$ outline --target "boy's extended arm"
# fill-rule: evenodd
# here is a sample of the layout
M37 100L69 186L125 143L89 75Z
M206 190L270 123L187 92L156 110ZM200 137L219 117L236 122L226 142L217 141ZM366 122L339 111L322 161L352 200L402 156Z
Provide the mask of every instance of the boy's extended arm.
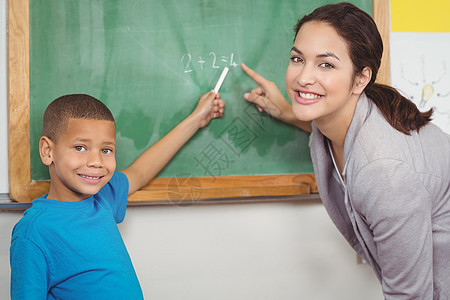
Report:
M207 125L211 119L220 117L223 113L225 104L220 98L220 95L211 91L205 94L201 97L195 110L185 119L161 139L146 150L127 168L121 171L127 176L129 183L129 194L133 193L141 188L157 175L162 168L166 165L183 145L201 128Z

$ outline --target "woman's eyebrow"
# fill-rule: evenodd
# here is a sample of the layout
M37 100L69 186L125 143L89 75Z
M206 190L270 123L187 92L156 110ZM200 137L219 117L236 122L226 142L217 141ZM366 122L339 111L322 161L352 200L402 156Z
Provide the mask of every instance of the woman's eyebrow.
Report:
M296 52L301 55L303 54L299 49L298 50L295 46L291 48L291 52L292 51Z
M318 58L327 57L332 57L340 61L340 60L337 55L336 55L333 53L329 52L325 52L325 53L317 55Z
M318 58L331 57L332 57L340 61L340 58L339 60L338 56L331 52L325 52L325 53L317 55L316 57ZM295 46L291 48L291 51L293 51L299 54L299 55L303 55L303 52L298 49Z

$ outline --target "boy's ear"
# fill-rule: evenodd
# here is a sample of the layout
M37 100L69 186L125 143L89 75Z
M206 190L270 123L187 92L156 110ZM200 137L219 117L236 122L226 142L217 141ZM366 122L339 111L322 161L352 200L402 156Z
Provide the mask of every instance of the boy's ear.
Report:
M49 166L52 164L53 160L53 153L54 145L55 145L52 140L45 136L42 136L39 142L39 153L42 161L45 165Z
M368 67L365 67L361 72L361 73L356 76L355 80L354 89L354 93L358 94L362 94L362 93L367 85L368 85L372 77L372 69Z

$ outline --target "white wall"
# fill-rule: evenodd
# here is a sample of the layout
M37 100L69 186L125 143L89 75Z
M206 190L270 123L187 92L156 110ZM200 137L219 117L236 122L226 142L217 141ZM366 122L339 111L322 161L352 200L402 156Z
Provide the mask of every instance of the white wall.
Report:
M308 299L321 300L370 300L383 299L380 286L370 267L356 264L356 256L331 222L320 202L312 202L211 205L184 207L130 207L120 229L136 269L146 299L161 300L181 299L186 300L280 300ZM2 212L0 218L0 299L9 299L9 244L11 228L22 214L15 212Z

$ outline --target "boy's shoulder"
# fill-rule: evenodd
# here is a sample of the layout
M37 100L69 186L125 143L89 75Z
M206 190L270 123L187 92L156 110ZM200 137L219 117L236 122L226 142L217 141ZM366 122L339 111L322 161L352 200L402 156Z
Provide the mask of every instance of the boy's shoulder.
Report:
M111 188L115 189L120 188L126 190L127 194L128 192L128 187L129 185L127 177L123 172L119 171L115 171L113 175L106 185L98 192L101 193L105 188L107 189L108 187Z
M44 220L48 219L46 217L46 207L40 204L33 204L31 207L25 211L22 217L16 224L13 229L12 236L12 241L18 237L22 237L26 239L32 239L33 235L37 232L46 232L46 228L50 224Z
M129 186L128 178L125 174L119 171L116 171L110 180L94 197L100 202L107 202L107 204L111 209L115 219L117 223L122 222L124 218L127 205Z

